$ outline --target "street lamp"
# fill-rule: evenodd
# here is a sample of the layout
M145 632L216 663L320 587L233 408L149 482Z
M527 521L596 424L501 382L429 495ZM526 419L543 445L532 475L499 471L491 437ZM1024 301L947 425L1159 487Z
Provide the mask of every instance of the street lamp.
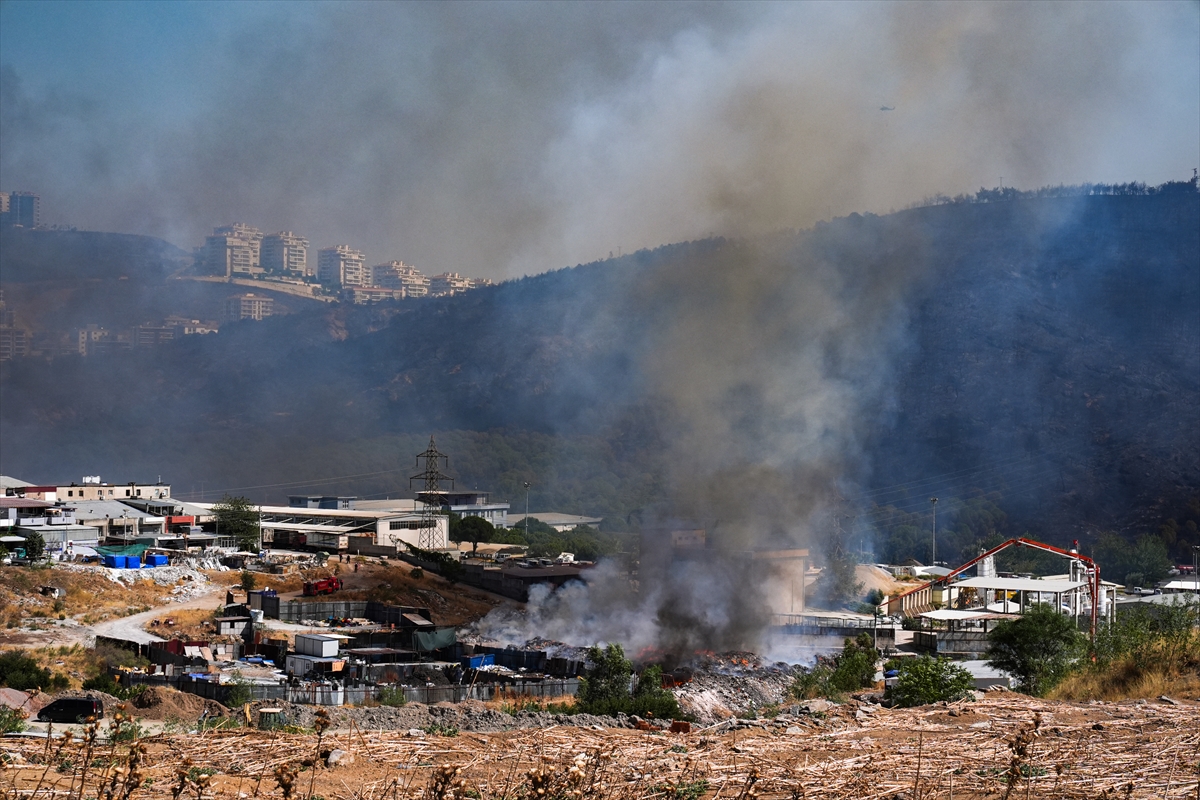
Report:
M932 566L937 566L936 553L936 509L938 501L938 497L931 497L930 500L932 506L933 518L932 543Z

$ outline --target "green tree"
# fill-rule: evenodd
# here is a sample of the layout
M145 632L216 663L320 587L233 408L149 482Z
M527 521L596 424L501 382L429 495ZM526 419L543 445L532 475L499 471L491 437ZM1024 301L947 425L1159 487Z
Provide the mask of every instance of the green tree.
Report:
M863 632L855 639L845 638L842 652L836 657L836 664L829 678L830 688L837 692L850 692L873 686L879 654L873 645L871 634Z
M823 594L830 605L836 607L843 606L860 599L864 584L856 579L857 557L845 544L845 535L839 531L831 534L826 543L825 556L825 571L820 580Z
M45 540L40 532L32 531L21 534L25 540L25 557L31 561L36 561L41 559L45 553Z
M232 497L227 494L211 508L215 516L218 535L234 537L240 549L250 551L258 551L260 541L259 511L244 497Z
M1075 665L1084 651L1084 638L1077 628L1074 620L1048 605L1036 605L1019 618L1000 622L989 635L987 661L992 667L1003 670L1016 678L1020 691L1039 697L1057 684Z
M478 544L490 542L495 534L495 527L488 521L478 516L471 515L463 517L456 524L452 518L451 523L450 540L456 543L466 541L472 543L472 553L477 552Z
M595 645L588 649L587 659L590 665L581 681L577 696L577 704L587 707L604 705L616 701L627 700L630 696L630 684L633 672L632 662L625 657L622 646L618 644L609 644L604 648Z
M256 587L257 581L257 577L255 573L249 570L243 569L240 575L240 586L244 591L248 593Z
M967 670L950 660L925 655L914 659L904 659L898 666L897 682L887 690L886 695L896 706L907 707L945 701L952 702L970 697L974 686L974 679Z

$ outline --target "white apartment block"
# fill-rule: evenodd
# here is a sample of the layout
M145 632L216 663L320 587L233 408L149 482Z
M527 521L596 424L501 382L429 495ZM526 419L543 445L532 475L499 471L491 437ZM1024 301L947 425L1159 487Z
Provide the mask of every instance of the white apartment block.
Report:
M364 255L361 251L355 250L346 244L319 250L317 276L319 282L326 285L353 286L364 286L368 278Z
M289 231L264 236L261 246L261 266L268 273L301 277L310 277L312 273L308 267L307 256L309 244L308 240Z
M234 224L215 228L212 234L208 236L199 254L208 272L212 274L222 274L227 277L256 275L262 272L260 264L260 250L262 235L260 231L243 223Z
M469 278L464 277L457 273L447 273L434 276L429 279L429 293L434 296L449 295L469 290L474 288L474 282Z
M252 319L260 321L267 317L272 316L274 300L268 296L245 293L232 296L225 300L224 317L231 322L243 319Z
M395 290L403 290L403 297L415 297L426 296L429 291L429 279L421 273L412 265L408 265L401 261L392 261L387 263L373 266L370 272L371 286Z

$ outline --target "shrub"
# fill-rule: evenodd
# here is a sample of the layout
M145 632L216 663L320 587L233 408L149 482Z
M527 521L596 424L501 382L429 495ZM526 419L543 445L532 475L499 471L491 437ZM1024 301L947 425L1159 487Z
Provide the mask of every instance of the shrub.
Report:
M240 572L239 586L247 593L255 589L257 582L257 577L254 572L244 569Z
M33 689L43 689L52 688L53 679L50 670L40 667L34 659L17 650L10 650L0 653L0 686L25 691Z
M1048 605L1037 605L1017 620L1001 621L989 635L988 662L992 667L1003 670L1017 679L1019 691L1038 696L1050 690L1073 668L1084 651L1084 638L1077 628L1075 621Z
M378 702L380 705L394 707L404 706L407 701L402 687L384 687L379 691Z
M950 660L925 655L918 658L904 660L899 664L897 682L887 690L887 696L895 705L907 707L945 701L952 702L970 697L974 686L974 679L967 670Z
M661 688L662 675L661 667L649 666L642 674L633 693L629 689L633 674L632 664L624 655L622 646L610 643L605 649L594 646L587 651L590 665L582 679L574 710L578 713L613 715L621 713L666 719L680 719L683 714L673 693Z
M0 706L0 735L11 733L19 733L26 730L25 716L20 710L11 708L7 706Z
M864 632L855 639L845 638L842 653L832 657L819 657L816 665L797 674L790 690L791 694L798 699L808 699L821 696L836 696L842 693L873 687L875 681L876 665L880 655L873 646L870 634Z

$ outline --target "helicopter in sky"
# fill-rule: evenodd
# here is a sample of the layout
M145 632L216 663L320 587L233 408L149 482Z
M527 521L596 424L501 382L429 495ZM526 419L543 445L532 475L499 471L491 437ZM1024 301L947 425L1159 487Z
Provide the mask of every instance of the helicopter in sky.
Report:
M894 111L895 109L894 107L890 107L885 105L886 106L881 106L879 110L882 111Z

